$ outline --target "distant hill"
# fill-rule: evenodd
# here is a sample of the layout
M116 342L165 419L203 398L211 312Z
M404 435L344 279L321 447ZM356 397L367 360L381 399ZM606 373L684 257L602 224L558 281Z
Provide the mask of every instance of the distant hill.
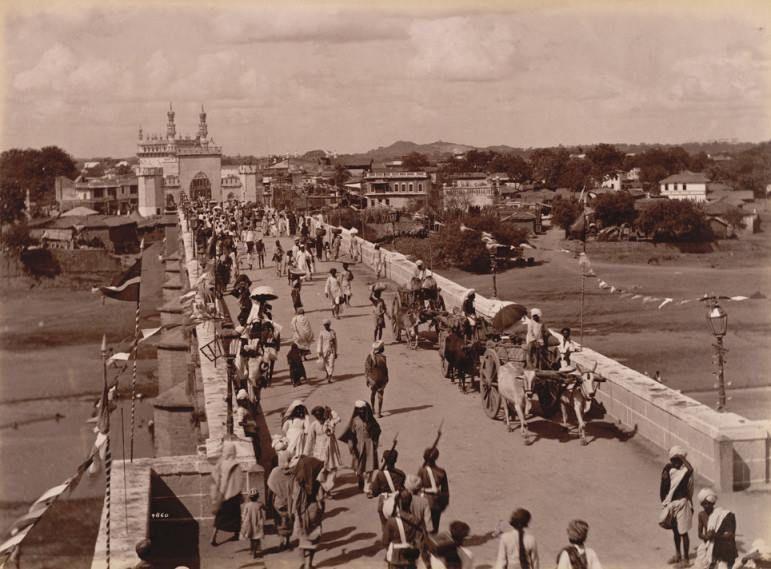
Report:
M414 152L425 154L432 161L451 156L456 153L462 153L473 149L493 151L504 154L513 153L527 157L535 148L519 148L506 145L495 145L484 147L480 147L464 144L442 141L421 144L410 141L399 140L388 146L382 146L363 153L342 154L338 157L349 159L375 160L377 162L399 159L408 154ZM680 144L610 143L623 152L637 153L656 147L664 148L680 146L693 155L703 151L709 154L723 153L728 154L735 154L753 147L754 143L727 141L712 141L708 142L692 142ZM587 144L561 147L572 153L582 153L596 145Z
M386 147L379 147L364 153L345 155L346 158L355 158L372 159L376 161L383 161L399 159L408 154L414 152L418 152L427 155L431 160L435 160L458 153L466 152L475 148L474 146L441 141L437 141L425 144L420 144L409 141L398 141Z

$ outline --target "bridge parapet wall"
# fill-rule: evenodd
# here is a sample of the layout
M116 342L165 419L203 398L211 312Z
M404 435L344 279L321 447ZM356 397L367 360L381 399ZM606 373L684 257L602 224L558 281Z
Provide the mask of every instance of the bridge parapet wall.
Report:
M753 421L734 413L721 413L618 362L586 347L573 358L582 365L592 368L597 362L597 371L609 380L598 391L598 397L610 415L626 428L632 429L665 451L676 444L689 449L689 458L697 471L719 490L738 490L771 483L771 421ZM382 249L385 260L385 277L400 285L406 285L416 271L416 265L400 253ZM434 277L442 291L448 309L459 308L468 289L434 272ZM477 293L475 303L478 312L491 319L501 307L512 301L485 298ZM364 264L374 269L375 252L374 244L357 237ZM343 229L341 252L349 251L352 236L349 230ZM314 225L324 227L329 233L333 227L314 217Z

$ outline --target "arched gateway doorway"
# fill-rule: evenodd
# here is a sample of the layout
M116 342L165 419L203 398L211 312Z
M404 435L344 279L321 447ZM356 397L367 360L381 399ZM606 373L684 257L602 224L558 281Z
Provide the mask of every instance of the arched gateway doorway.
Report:
M198 201L199 199L207 201L211 200L211 184L209 178L203 172L199 172L192 178L190 185L190 196L192 201Z

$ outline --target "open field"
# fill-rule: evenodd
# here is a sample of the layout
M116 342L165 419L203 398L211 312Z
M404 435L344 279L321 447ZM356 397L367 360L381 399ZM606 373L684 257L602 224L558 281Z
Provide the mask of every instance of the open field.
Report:
M712 349L713 339L706 322L704 303L670 304L658 311L657 304L622 298L598 287L599 280L643 295L681 299L698 297L706 293L750 296L758 292L768 298L723 304L729 316L729 331L724 343L728 349L726 376L733 389L771 387L771 266L768 261L771 248L767 233L755 235L750 243L724 242L720 251L706 254L682 254L673 248L658 246L661 263L649 265L650 250L630 253L624 243L588 244L587 252L598 278L587 278L584 311L584 340L586 345L635 369L652 375L659 369L666 385L683 391L710 405L715 403ZM554 328L571 327L579 340L581 275L575 256L562 251L567 247L575 249L577 244L561 241L562 231L553 230L534 240L536 258L542 263L535 267L509 270L497 276L499 297L543 309L547 325ZM759 419L771 418L771 389L755 389L752 397L738 396L728 404L731 410ZM492 276L442 270L444 276L478 290L481 294L492 295ZM626 262L616 261L626 255Z

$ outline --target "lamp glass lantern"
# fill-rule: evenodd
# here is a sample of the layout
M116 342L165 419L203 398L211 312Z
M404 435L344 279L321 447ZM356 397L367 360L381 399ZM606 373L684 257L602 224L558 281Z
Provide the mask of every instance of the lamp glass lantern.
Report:
M223 329L219 335L222 346L222 353L228 358L234 358L237 356L240 345L239 341L240 335L235 330L229 329Z
M707 320L713 335L720 338L726 335L728 315L727 314L718 303L714 303L708 310L707 316Z

